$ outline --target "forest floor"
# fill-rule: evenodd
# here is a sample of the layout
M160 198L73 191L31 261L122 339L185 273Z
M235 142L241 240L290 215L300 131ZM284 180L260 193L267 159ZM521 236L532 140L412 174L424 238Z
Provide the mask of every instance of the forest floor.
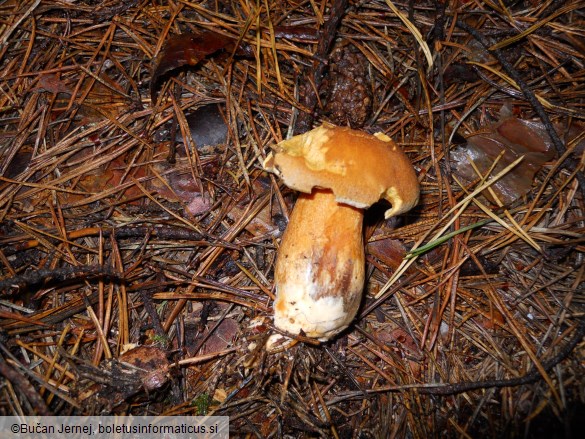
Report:
M229 415L232 437L334 437L338 438L439 437L571 437L585 416L585 156L585 3L581 1L370 1L0 0L0 415ZM266 349L273 328L274 270L279 244L298 194L261 166L276 143L325 122L390 136L412 161L421 186L420 202L410 212L385 220L383 202L365 212L366 284L362 306L350 327L325 344L302 336Z

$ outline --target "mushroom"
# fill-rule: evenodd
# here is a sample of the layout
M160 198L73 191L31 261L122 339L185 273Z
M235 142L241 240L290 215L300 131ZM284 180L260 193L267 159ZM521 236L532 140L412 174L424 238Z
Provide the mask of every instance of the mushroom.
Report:
M360 305L365 277L365 253L363 239L363 224L364 210L383 197L393 205L385 213L386 218L405 212L417 204L419 196L419 184L413 167L406 155L389 137L381 133L374 135L325 123L319 127L276 144L263 163L265 169L281 177L285 185L300 192L279 248L275 270L276 299L274 305L274 325L288 334L303 335L325 341L346 328L354 318Z

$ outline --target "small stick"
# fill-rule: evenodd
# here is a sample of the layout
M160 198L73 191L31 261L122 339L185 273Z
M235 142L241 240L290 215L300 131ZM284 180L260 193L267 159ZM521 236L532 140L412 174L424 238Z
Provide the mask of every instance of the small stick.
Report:
M94 266L67 267L55 269L42 269L0 280L0 297L10 296L16 294L23 289L34 287L40 288L49 284L60 284L68 280L83 278L107 277L113 279L121 280L124 278L123 274L114 271L106 266Z
M47 407L43 399L27 379L16 370L8 365L2 357L0 357L0 375L2 375L10 382L14 385L14 387L26 397L36 411L36 414L42 416L52 416L51 412Z
M375 389L367 389L368 398L378 393L385 392L402 391L412 389L416 389L419 393L444 396L458 394L475 390L491 388L499 388L512 387L534 383L542 379L542 374L535 368L523 376L509 379L462 382L449 384L438 383L420 384L410 384L394 386L385 386ZM547 372L567 358L581 341L585 335L585 317L582 316L570 340L561 348L557 354L541 363L543 369ZM337 397L327 402L329 406L348 399L363 398L363 392L356 391Z

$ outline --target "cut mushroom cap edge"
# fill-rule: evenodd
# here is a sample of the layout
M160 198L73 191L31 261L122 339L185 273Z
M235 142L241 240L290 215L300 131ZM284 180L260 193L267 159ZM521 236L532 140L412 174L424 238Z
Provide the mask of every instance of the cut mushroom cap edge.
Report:
M314 188L331 189L335 195L338 202L359 208L365 209L382 199L389 201L393 206L384 213L386 219L409 210L419 202L419 185L417 176L410 161L403 151L384 133L372 134L326 123L323 125L305 133L280 142L273 146L274 152L269 153L263 163L264 169L281 177L286 186L297 191L310 194Z

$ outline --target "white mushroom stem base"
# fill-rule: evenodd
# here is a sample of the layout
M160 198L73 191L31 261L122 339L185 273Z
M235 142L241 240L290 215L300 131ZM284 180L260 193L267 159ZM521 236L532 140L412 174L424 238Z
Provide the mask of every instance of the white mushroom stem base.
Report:
M355 317L361 301L365 275L365 254L362 234L363 220L363 210L336 202L332 191L316 190L311 194L300 194L292 213L289 224L283 236L279 251L275 271L276 297L274 305L276 327L291 334L299 334L325 341L347 327Z

